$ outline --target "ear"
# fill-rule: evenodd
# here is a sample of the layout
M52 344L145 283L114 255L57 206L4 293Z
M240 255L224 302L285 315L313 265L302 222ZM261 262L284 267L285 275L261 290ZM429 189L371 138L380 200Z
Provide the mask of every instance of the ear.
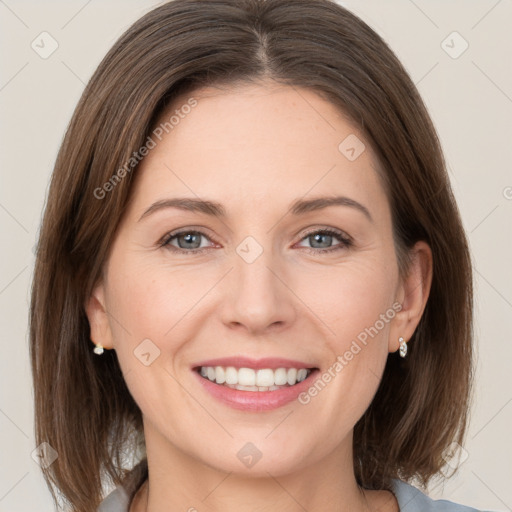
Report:
M93 342L101 345L106 349L113 349L113 339L107 312L105 305L104 285L100 282L94 289L91 295L85 305L85 309L90 325L90 337Z
M407 342L412 336L420 321L426 305L430 291L432 279L433 268L432 253L429 245L423 241L418 241L410 251L410 265L408 271L407 276L403 278L398 288L396 300L401 304L402 308L395 316L390 332L389 347L389 352L397 351L400 345L398 340L400 336Z

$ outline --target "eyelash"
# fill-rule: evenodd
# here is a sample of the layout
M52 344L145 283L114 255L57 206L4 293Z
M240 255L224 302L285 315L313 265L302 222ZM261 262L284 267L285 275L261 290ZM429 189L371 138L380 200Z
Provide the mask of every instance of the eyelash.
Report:
M347 235L341 231L331 228L327 228L323 229L316 229L305 234L300 241L301 241L315 234L320 234L337 237L341 243L330 248L324 249L317 249L309 247L300 247L306 251L306 252L314 254L323 254L337 251L351 247L353 243L352 239ZM208 239L216 243L218 243L201 231L187 229L169 233L162 238L158 246L167 248L172 251L181 253L194 255L201 254L213 248L209 247L197 249L188 250L174 247L170 245L170 242L181 235L186 234L191 234L203 236Z

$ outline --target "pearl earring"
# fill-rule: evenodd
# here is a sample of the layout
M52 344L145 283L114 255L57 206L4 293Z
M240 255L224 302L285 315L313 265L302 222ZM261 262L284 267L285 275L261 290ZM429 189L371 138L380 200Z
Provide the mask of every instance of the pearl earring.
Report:
M95 343L95 348L93 350L94 353L99 355L103 354L104 350L103 346L101 344L97 343Z
M399 349L399 353L402 358L406 358L405 357L407 353L407 344L403 337L399 337L400 348Z

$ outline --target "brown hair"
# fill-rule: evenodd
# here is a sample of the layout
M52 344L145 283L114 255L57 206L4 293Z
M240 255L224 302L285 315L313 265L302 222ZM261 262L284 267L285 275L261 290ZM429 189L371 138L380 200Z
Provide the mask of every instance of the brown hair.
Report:
M381 384L372 403L354 429L354 468L358 484L371 489L389 488L391 478L417 479L424 484L443 467L443 452L452 441L464 442L472 377L472 275L468 245L450 186L437 134L416 88L388 45L360 19L331 0L174 0L151 11L131 26L109 51L87 85L70 122L55 165L40 234L32 292L30 324L30 346L35 395L36 443L49 442L59 457L43 472L55 500L55 485L74 512L91 512L101 500L105 478L119 485L127 474L122 462L125 452L143 443L141 413L126 386L114 350L107 351L100 357L93 354L84 304L98 280L117 227L129 199L137 166L130 170L99 200L97 192L144 144L160 114L176 96L207 85L255 82L265 79L312 90L339 107L362 132L380 161L391 208L396 249L401 272L407 272L407 251L419 239L431 245L434 268L430 296L405 361L390 353Z

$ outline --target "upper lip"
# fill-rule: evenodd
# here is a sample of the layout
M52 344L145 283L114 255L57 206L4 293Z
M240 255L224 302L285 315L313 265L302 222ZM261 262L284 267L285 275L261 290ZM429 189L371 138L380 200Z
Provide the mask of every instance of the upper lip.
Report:
M240 356L235 356L233 357L221 358L206 360L193 365L194 370L201 367L213 367L217 366L228 367L260 369L295 368L299 369L304 368L308 369L316 367L314 365L299 361L285 358L266 358L256 359Z

